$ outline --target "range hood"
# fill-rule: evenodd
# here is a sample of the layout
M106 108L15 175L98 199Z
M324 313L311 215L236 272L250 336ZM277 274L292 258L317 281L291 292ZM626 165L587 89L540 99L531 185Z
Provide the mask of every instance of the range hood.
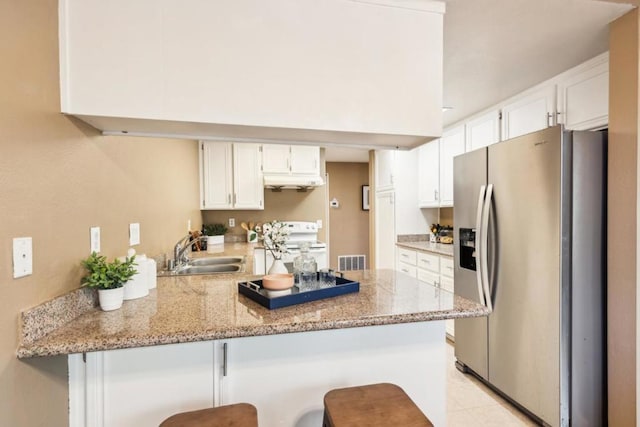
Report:
M285 189L289 189L304 190L314 188L314 187L324 185L324 181L322 177L309 175L264 175L264 187L276 190Z

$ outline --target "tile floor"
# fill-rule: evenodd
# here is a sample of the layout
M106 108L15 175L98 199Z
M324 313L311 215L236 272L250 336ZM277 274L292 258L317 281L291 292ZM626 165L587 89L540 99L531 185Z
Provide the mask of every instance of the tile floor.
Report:
M455 367L454 347L447 341L447 427L488 427L535 426L536 424L505 400L496 394L474 377L459 372Z

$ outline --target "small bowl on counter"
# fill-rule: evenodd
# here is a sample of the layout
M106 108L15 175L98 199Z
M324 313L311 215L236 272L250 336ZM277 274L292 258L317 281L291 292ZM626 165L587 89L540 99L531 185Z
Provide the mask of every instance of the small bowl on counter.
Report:
M271 297L283 295L291 293L291 290L294 284L294 279L293 274L271 274L263 276L262 280L262 284L263 288L267 291L267 294Z

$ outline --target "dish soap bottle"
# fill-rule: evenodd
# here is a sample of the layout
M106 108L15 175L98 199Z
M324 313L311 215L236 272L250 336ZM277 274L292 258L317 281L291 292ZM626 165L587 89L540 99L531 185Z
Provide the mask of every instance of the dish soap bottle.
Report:
M293 264L295 285L298 287L299 291L304 291L313 290L317 281L317 263L314 257L309 254L310 245L307 243L301 243L300 248L301 254L295 258Z

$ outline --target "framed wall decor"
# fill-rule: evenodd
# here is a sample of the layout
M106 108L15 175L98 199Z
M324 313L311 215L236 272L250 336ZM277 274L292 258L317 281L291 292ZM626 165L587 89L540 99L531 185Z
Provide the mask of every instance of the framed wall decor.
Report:
M369 198L369 185L362 185L362 210L367 211L370 209Z

